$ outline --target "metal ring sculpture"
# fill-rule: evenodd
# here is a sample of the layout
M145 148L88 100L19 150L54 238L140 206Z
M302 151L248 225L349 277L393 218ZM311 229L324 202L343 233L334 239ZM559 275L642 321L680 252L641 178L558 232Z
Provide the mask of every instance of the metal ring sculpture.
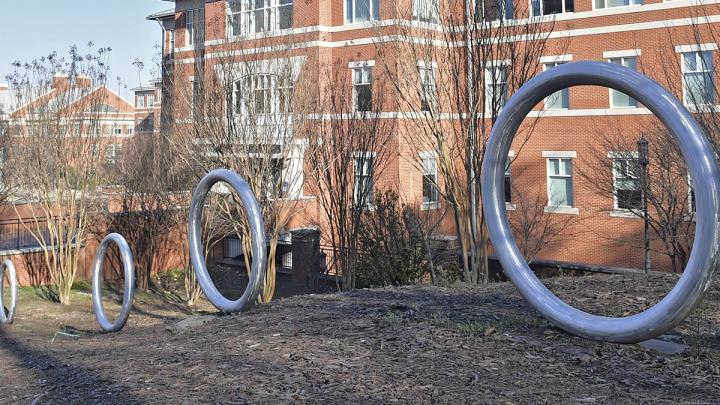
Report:
M5 260L0 266L0 324L13 324L17 298L17 283L15 266L11 260ZM9 309L7 313L5 311L3 295L2 293L4 288L4 277L7 270L7 272L10 283L11 296Z
M531 305L556 325L573 334L597 340L621 343L635 343L655 337L671 329L685 319L697 305L709 287L720 258L719 216L720 206L720 175L714 154L701 129L691 115L675 97L653 80L633 70L613 64L600 62L576 62L561 65L539 75L520 88L504 107L494 126L485 154L482 170L482 196L490 237L505 272ZM514 136L525 117L541 101L560 89L581 85L592 85L609 87L627 94L643 104L657 116L675 137L689 169L690 176L702 185L696 188L697 210L696 234L691 256L685 271L674 288L659 303L643 312L623 318L616 318L593 315L572 307L553 294L532 272L515 243L506 213L504 198L504 174L506 161Z
M118 332L125 326L132 308L135 287L134 270L134 265L132 253L125 238L119 234L113 233L104 238L97 251L93 266L92 283L92 302L94 311L98 322L101 328L106 332ZM111 242L115 243L119 249L124 271L124 290L123 299L120 312L115 322L111 322L107 319L102 301L102 272L107 250Z
M191 261L198 280L203 291L210 302L221 311L228 313L244 311L255 303L260 293L261 285L265 275L267 260L265 228L261 210L253 192L247 182L234 172L224 169L212 171L202 179L193 195L189 215L189 242ZM252 262L248 285L242 296L237 301L231 301L223 296L214 284L208 272L203 252L202 235L202 216L206 197L213 186L219 182L225 182L237 193L241 200L247 216L250 229Z

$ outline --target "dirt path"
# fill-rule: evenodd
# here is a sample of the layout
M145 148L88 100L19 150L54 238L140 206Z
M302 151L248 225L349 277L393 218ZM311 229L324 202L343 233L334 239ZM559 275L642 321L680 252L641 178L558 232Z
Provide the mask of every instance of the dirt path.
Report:
M68 323L82 331L80 338L52 337L61 328L61 316L20 314L16 326L0 329L0 401L4 403L272 403L284 402L313 403L525 403L529 402L606 403L720 403L720 289L717 284L691 319L666 338L687 351L672 356L636 345L618 345L599 343L569 336L536 315L509 283L476 288L460 287L446 289L420 286L397 289L366 290L348 294L293 297L235 316L192 318L178 325L178 321L189 314L139 302L125 330L115 335L97 335L88 304L71 309ZM602 276L551 280L548 285L561 296L594 313L621 314L635 312L655 303L673 284L673 277L636 278ZM188 321L198 326L181 327Z

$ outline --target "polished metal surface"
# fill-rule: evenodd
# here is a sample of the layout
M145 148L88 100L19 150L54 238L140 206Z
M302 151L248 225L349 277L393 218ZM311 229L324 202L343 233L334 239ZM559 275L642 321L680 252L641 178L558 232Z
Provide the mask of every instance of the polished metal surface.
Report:
M636 71L613 64L601 62L573 62L550 69L535 77L517 91L504 107L494 126L485 154L482 170L482 197L490 237L505 272L529 303L553 323L571 333L596 340L624 343L635 343L655 337L671 329L686 318L700 301L710 285L719 260L719 239L720 175L713 151L701 129L691 115L675 97L657 83ZM586 313L565 303L545 287L532 272L515 243L507 216L504 198L504 176L506 160L515 134L528 113L546 97L564 88L581 85L593 85L613 88L631 96L653 112L675 137L687 164L690 175L696 181L697 217L696 233L692 253L685 271L673 289L656 305L638 314L622 318L613 318Z
M203 292L211 303L220 310L227 313L244 311L256 302L260 293L265 274L267 263L265 228L261 210L253 192L247 182L234 172L224 169L212 171L201 180L193 196L189 214L189 242L191 262ZM239 196L246 213L250 229L252 262L249 282L242 296L237 300L233 301L224 297L216 287L208 272L204 256L202 239L203 211L206 198L212 187L219 182L223 182L229 185Z
M134 264L131 250L123 236L113 233L104 238L97 251L93 266L92 281L92 302L94 311L98 322L101 328L106 332L116 332L121 330L125 326L132 308L135 286ZM124 271L124 290L123 299L120 312L115 322L110 322L106 316L102 300L102 270L108 248L111 242L115 243L119 249Z
M17 298L17 282L15 266L11 260L5 260L0 266L0 324L13 324ZM5 274L7 273L10 285L10 303L7 313L5 310L5 305L3 297L4 282Z

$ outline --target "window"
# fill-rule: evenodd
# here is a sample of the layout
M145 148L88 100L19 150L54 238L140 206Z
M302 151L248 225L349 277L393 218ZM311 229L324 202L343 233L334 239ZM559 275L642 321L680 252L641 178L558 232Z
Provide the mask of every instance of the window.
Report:
M688 204L691 215L692 214L696 213L696 200L693 182L688 172Z
M118 126L114 126L112 130L113 135L122 135L122 127Z
M574 0L531 0L532 12L532 16L537 16L557 14L574 12Z
M511 158L509 157L506 164L506 168L504 174L504 191L505 203L508 204L512 203L512 188L511 165Z
M594 0L594 5L595 9L599 9L617 7L633 5L642 5L644 0Z
M175 47L175 29L171 29L167 31L169 46L168 53L174 53Z
M191 114L193 118L197 118L197 114L201 113L202 109L202 99L203 95L201 85L199 81L191 79L191 101L190 106L191 110Z
M428 64L421 63L418 66L421 89L420 95L421 105L421 111L431 111L437 106L437 89L435 77L435 67L432 63Z
M613 169L615 209L630 210L640 209L642 201L642 193L639 175L641 171L638 158L631 153L624 153L622 157L617 157L613 158Z
M485 77L486 86L485 97L486 95L485 104L486 113L491 114L498 114L500 111L507 101L508 95L508 85L507 81L508 77L508 66L505 65L486 68Z
M437 164L435 156L431 153L421 153L422 184L423 188L423 206L427 208L436 208L439 202L439 194L437 170Z
M356 154L354 161L354 191L353 189L354 203L357 205L368 205L373 203L374 199L374 187L373 180L374 162L375 158L374 154L366 152L361 152Z
M439 0L413 0L413 18L418 21L432 23L439 23Z
M624 93L610 88L610 108L618 108L637 107L637 101ZM608 62L616 64L635 70L637 69L637 58L633 56L625 57L610 58Z
M106 153L106 160L108 164L116 164L119 160L121 155L122 149L122 145L118 144L109 144Z
M569 88L565 88L561 90L554 93L546 98L544 104L546 110L569 109ZM543 63L544 70L545 70L561 65L567 62L561 61Z
M270 74L255 74L243 78L235 82L234 89L234 94L235 110L237 114L245 115L250 114L254 116L278 113L287 113L292 111L293 83L291 79L287 74L280 77Z
M548 170L548 206L553 207L573 207L573 202L572 166L572 159L568 158L547 158Z
M514 8L512 0L475 0L475 22L485 21L508 20L513 18Z
M228 24L230 36L242 36L293 28L293 0L232 0L228 2Z
M682 54L683 89L685 105L709 105L714 103L714 86L712 74L712 53L709 51L696 51L683 53Z
M139 108L145 108L145 96L141 95L142 96L136 96L136 107Z
M94 142L91 146L90 150L91 156L92 158L96 158L98 156L99 152L99 145L95 143Z
M150 107L154 107L155 103L155 96L152 94L151 94L147 96L147 106Z
M353 77L353 102L354 110L360 112L367 112L371 111L373 106L372 87L372 68L367 66L357 67L352 69Z
M345 0L345 19L346 23L350 23L365 22L379 20L379 0Z
M188 46L192 46L198 43L201 44L204 42L204 8L199 8L185 11L186 42Z

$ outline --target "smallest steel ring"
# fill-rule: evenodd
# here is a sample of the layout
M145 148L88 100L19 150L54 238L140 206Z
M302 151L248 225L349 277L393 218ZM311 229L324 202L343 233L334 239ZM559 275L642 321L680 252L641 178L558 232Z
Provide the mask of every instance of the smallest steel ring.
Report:
M14 319L17 297L17 282L15 266L12 261L8 259L0 264L0 324L7 324L9 325L13 323ZM11 297L9 310L6 314L5 310L3 296L4 280L6 269L7 271L10 282Z
M94 311L98 322L101 328L106 332L118 332L125 326L132 308L135 287L134 270L134 263L131 250L127 242L123 236L116 233L112 233L103 239L97 251L93 266L92 285L92 302ZM120 313L114 323L109 321L106 316L102 300L102 270L108 248L111 242L115 243L119 249L124 271L124 291L122 304Z
M191 262L199 283L208 300L218 309L226 313L241 312L249 308L257 301L265 275L267 260L265 228L261 210L256 198L249 185L242 177L227 169L218 169L210 172L201 180L193 195L189 214L188 233ZM202 236L203 210L207 196L213 186L219 182L223 182L229 185L237 194L240 198L247 216L250 229L252 262L248 285L240 299L233 301L225 298L216 287L209 274L203 252Z

